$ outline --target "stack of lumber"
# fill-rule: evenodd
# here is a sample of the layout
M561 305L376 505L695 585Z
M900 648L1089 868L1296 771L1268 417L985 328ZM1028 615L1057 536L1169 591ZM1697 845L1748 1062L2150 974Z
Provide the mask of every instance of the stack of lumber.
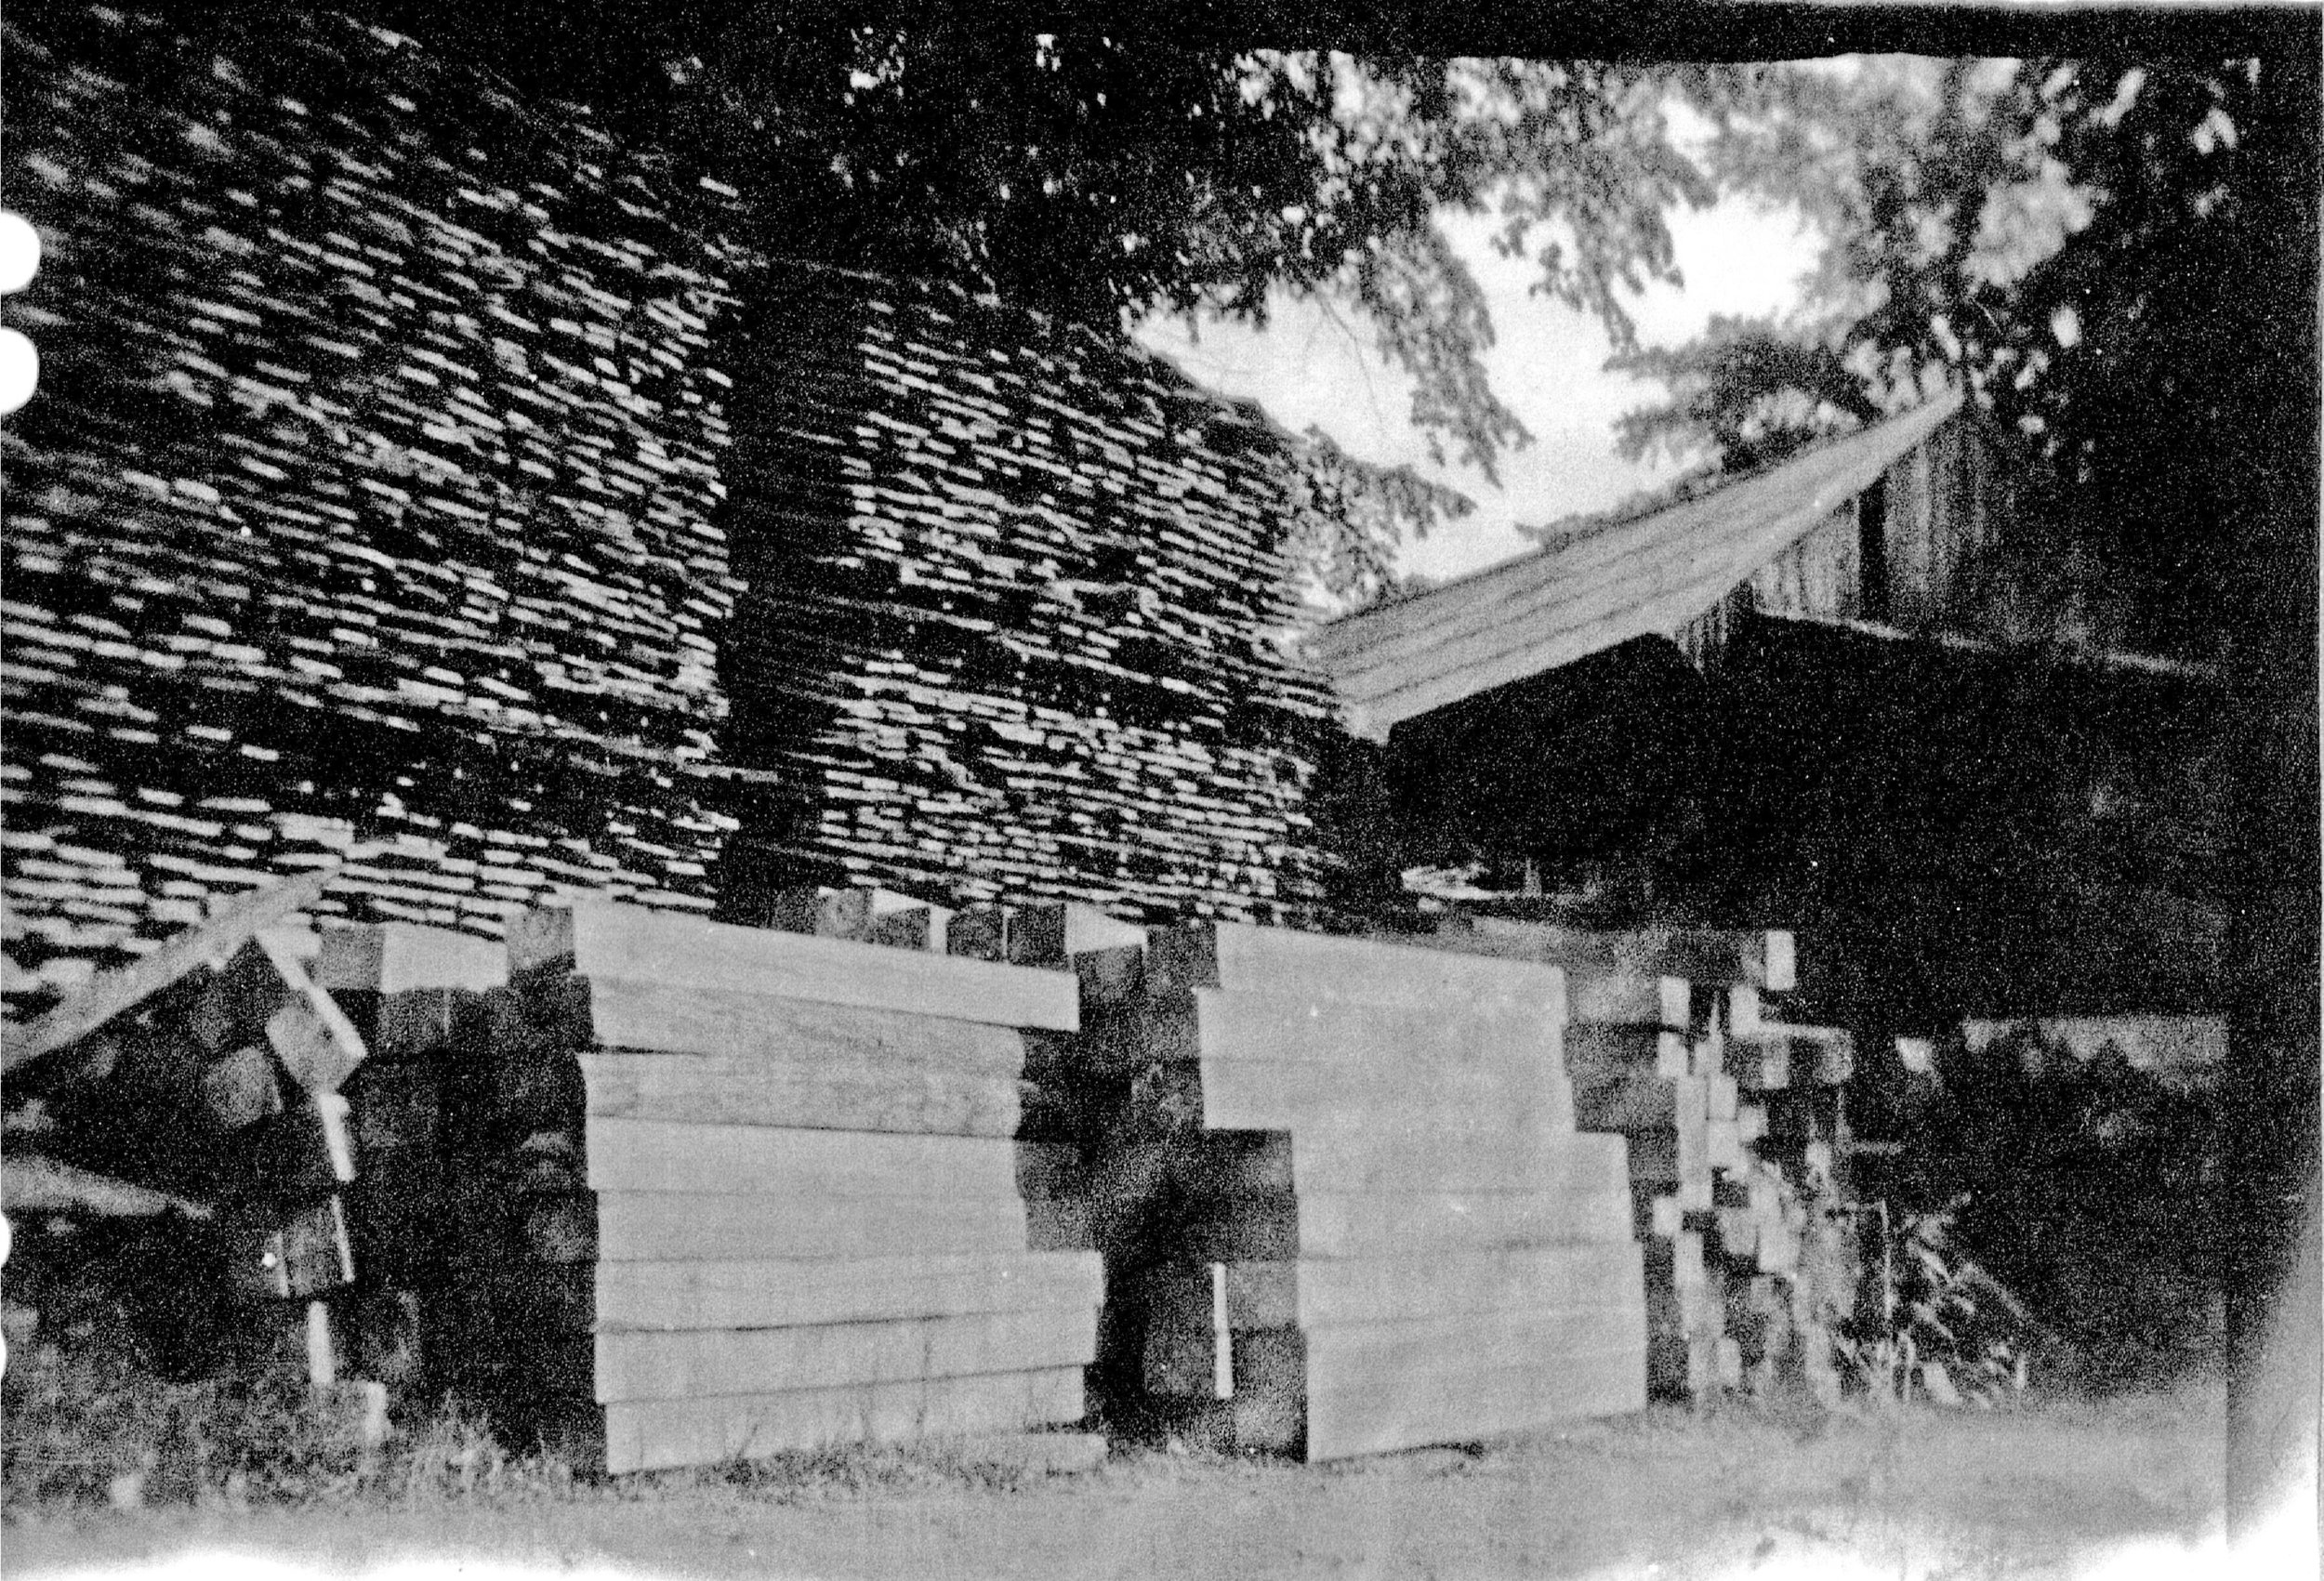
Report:
M1621 1139L1576 1134L1572 1090L1560 1067L1565 984L1557 969L1222 922L1155 930L1149 943L1077 956L1090 1022L1082 1043L1093 1074L1112 1083L1109 1139L1099 1153L1100 1238L1126 1319L1110 1337L1163 1414L1249 1447L1299 1451L1314 1460L1487 1436L1644 1403L1645 1314Z
M942 289L787 267L767 280L756 344L765 360L738 370L730 471L735 561L747 581L728 641L732 722L720 740L733 764L780 774L786 797L746 809L727 889L846 873L968 902L1045 897L1084 900L1125 914L1274 918L1314 899L1319 860L1304 807L1318 733L1332 728L1329 696L1279 640L1294 623L1280 533L1290 476L1284 440L1261 418L1223 406L1126 342Z
M1071 973L976 956L1032 950L1041 929L1005 916L872 910L869 896L802 896L782 909L803 932L740 927L603 902L531 911L513 918L507 937L510 987L488 996L475 1157L462 1172L477 1192L457 1216L490 1258L471 1260L458 1325L496 1370L489 1390L504 1413L620 1472L850 1443L1003 1432L1081 1419L1103 1292L1100 1261L1089 1244L1084 1163L1045 1075L1078 1015Z
M204 901L333 860L344 863L328 910L495 933L504 912L572 887L704 909L724 818L701 777L724 710L714 665L734 586L718 512L727 380L712 351L744 260L722 238L724 202L570 113L528 111L478 72L431 63L412 42L319 11L167 19L67 2L10 11L10 205L39 228L46 259L28 289L10 298L49 371L39 396L0 428L9 490L0 631L9 752L0 772L8 995L48 996L200 919Z
M1844 1260L1829 1255L1845 1132L1843 1087L1853 1071L1852 1034L1785 1019L1778 1007L1792 984L1793 944L1789 934L1674 928L1591 930L1503 916L1447 917L1428 942L1462 953L1558 964L1567 972L1569 1014L1564 1055L1580 1130L1626 1136L1636 1221L1644 1245L1652 1388L1658 1396L1697 1398L1803 1374L1816 1388L1829 1385L1829 1348L1824 1328L1853 1298Z

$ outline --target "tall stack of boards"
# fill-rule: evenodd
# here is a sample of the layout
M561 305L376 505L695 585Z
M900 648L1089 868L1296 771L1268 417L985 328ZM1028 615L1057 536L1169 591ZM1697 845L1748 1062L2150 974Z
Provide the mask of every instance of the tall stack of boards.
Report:
M1558 968L1233 923L1154 929L1148 943L1076 956L1085 991L1084 1056L1114 1114L1095 1156L1109 1277L1130 1316L1116 1334L1164 1414L1243 1447L1299 1452L1311 1461L1488 1436L1644 1403L1645 1314L1622 1138L1578 1135L1561 1055L1565 985Z
M1778 1008L1794 985L1794 942L1789 933L1664 927L1591 930L1504 916L1450 916L1419 942L1477 957L1555 964L1566 970L1571 1015L1564 1050L1580 1130L1626 1138L1650 1312L1650 1383L1657 1397L1702 1399L1736 1387L1763 1388L1794 1375L1821 1390L1834 1387L1826 1330L1854 1298L1840 1185L1848 1147L1843 1087L1854 1069L1854 1037L1846 1030L1787 1021Z
M801 919L814 933L744 928L604 902L536 910L510 921L506 983L467 1002L436 1131L447 1178L437 1265L458 1271L426 1299L436 1376L580 1458L626 1472L852 1443L997 1434L1081 1420L1103 1293L1100 1259L1089 1246L1081 1153L1068 1140L1024 1140L1063 1122L1039 1078L1047 1038L1072 1034L1079 1009L1072 974L935 952L928 912L864 918L853 938L830 936L851 909L843 899ZM363 1008L409 1030L447 995L387 993Z

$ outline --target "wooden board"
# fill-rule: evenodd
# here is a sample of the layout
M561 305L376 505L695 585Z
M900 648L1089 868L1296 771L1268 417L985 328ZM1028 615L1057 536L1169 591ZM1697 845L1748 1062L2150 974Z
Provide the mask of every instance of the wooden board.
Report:
M1293 993L1212 989L1195 989L1189 998L1151 995L1094 1021L1085 1043L1100 1069L1157 1060L1260 1061L1377 1066L1409 1074L1472 1066L1502 1074L1538 1068L1554 1075L1564 1056L1563 1026L1536 1008L1516 1009L1450 1002L1432 1008L1368 1005Z
M674 987L617 976L555 978L526 985L522 1014L558 1047L703 1055L721 1058L807 1061L871 1071L930 1067L1008 1077L1023 1074L1030 1052L1047 1036L971 1021L797 999L761 993Z
M480 991L505 983L508 977L507 948L501 942L443 929L401 922L357 926L326 926L320 932L320 951L311 973L318 985L332 993L364 992L392 995L421 989L461 989Z
M593 1324L599 1331L772 1327L1042 1309L1098 1307L1103 1298L1103 1273L1095 1253L1063 1252L1006 1255L918 1255L842 1260L641 1261L600 1264L593 1272Z
M601 1403L652 1399L684 1399L1087 1365L1096 1355L1097 1311L1093 1306L980 1313L963 1316L739 1330L600 1334L591 1338L595 1398Z
M591 1115L695 1123L1009 1139L1018 1136L1026 1110L1026 1086L1013 1077L934 1067L869 1067L797 1059L612 1052L579 1056Z
M1418 1368L1354 1364L1311 1369L1305 1402L1305 1458L1312 1462L1444 1443L1464 1443L1569 1420L1643 1409L1646 1402L1644 1341L1562 1356L1552 1365L1534 1359Z
M981 1138L838 1131L591 1116L586 1132L588 1187L598 1192L678 1192L720 1194L787 1194L803 1200L938 1194L1004 1199L1036 1193L1021 1184L1020 1161L1034 1169L1052 1167L1049 1144Z
M7 1074L68 1045L201 968L225 963L242 945L290 914L314 904L338 871L336 865L315 870L233 898L200 924L177 936L127 968L99 975L44 1015L26 1025L0 1024L0 1074Z
M1076 1421L1085 1414L1083 1368L1076 1367L691 1400L623 1402L604 1407L607 1470L620 1472L703 1465L845 1443L905 1443Z
M549 1199L528 1206L527 1223L548 1214L574 1221L555 1238L571 1248L552 1260L739 1260L845 1258L877 1256L1072 1249L1088 1245L1087 1210L1079 1203L989 1197L915 1196L834 1198L818 1194L797 1199L763 1195L607 1192L577 1200ZM551 1236L529 1232L536 1256L547 1257Z
M1408 1321L1314 1329L1219 1330L1214 1326L1149 1324L1142 1370L1150 1391L1179 1398L1217 1397L1216 1380L1223 1370L1231 1394L1281 1390L1305 1392L1312 1383L1331 1383L1359 1370L1426 1371L1455 1377L1462 1371L1522 1361L1555 1367L1567 1356L1642 1347L1647 1337L1647 1309L1643 1301L1627 1306L1599 1305L1457 1313Z
M1364 1258L1425 1255L1438 1252L1631 1239L1631 1195L1625 1179L1582 1194L1562 1192L1335 1195L1312 1193L1190 1207L1182 1225L1168 1237L1174 1258L1226 1262L1314 1258Z
M1344 1062L1221 1059L1151 1063L1140 1069L1130 1087L1129 1111L1142 1124L1203 1126L1211 1129L1331 1129L1381 1125L1460 1129L1486 1114L1550 1137L1573 1131L1575 1119L1570 1085L1562 1071L1548 1061L1496 1067L1430 1066L1419 1050L1402 1066L1383 1060Z
M1291 1193L1344 1194L1556 1191L1570 1179L1569 1149L1578 1140L1591 1147L1601 1140L1542 1132L1503 1114L1466 1113L1385 1124L1373 1120L1350 1126L1314 1126L1301 1132L1241 1130L1191 1132L1172 1138L1111 1144L1089 1168L1090 1191L1120 1200L1144 1199L1165 1189L1194 1198L1217 1199Z
M929 952L917 952L729 925L603 902L521 912L508 923L511 974L563 969L581 976L616 975L673 987L742 991L971 1021L996 1025L1071 1032L1078 1028L1078 995L1076 977Z
M1628 1241L1360 1259L1309 1259L1227 1264L1224 1286L1228 1326L1236 1330L1291 1327L1307 1329L1412 1320L1494 1311L1556 1309L1591 1303L1628 1307L1641 1301L1644 1274L1640 1247ZM1160 1267L1144 1276L1140 1286L1153 1320L1208 1324L1214 1304L1212 1276L1204 1263Z
M1157 995L1187 994L1203 987L1424 1011L1491 1007L1527 1011L1554 1025L1566 1020L1564 974L1544 966L1466 956L1398 943L1221 922L1152 929L1146 973L1147 992Z

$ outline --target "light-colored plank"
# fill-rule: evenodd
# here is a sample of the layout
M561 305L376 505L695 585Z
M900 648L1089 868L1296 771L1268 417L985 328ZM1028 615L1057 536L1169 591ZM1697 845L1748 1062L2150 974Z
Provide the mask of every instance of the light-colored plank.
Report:
M523 997L525 1019L561 1047L702 1055L736 1059L799 1060L872 1070L926 1066L1008 1076L1020 1074L1038 1040L1051 1036L970 1021L804 1000L760 993L674 987L617 976L558 978L528 985Z
M1211 1397L1223 1345L1231 1393L1329 1386L1367 1369L1435 1377L1456 1385L1476 1370L1524 1361L1554 1368L1567 1356L1644 1347L1648 1316L1644 1299L1628 1307L1600 1305L1457 1313L1408 1321L1301 1330L1221 1331L1211 1327L1149 1324L1143 1365L1147 1385L1156 1392L1182 1398Z
M1478 1365L1451 1377L1360 1364L1311 1374L1306 1401L1305 1458L1314 1462L1443 1443L1463 1443L1581 1418L1616 1415L1644 1408L1645 1401L1645 1348L1643 1338L1636 1344L1561 1355L1551 1364L1536 1359Z
M1502 1074L1538 1066L1554 1073L1565 1048L1563 1025L1537 1010L1448 1003L1431 1008L1368 1005L1292 992L1197 989L1187 1001L1161 994L1094 1024L1085 1041L1100 1062L1113 1065L1158 1060L1254 1061L1386 1066L1419 1075L1442 1068L1476 1067Z
M1487 1113L1543 1135L1569 1133L1575 1126L1572 1089L1562 1069L1548 1061L1496 1067L1433 1065L1418 1049L1404 1064L1379 1059L1336 1063L1326 1061L1198 1060L1147 1064L1132 1081L1130 1105L1161 1124L1200 1125L1210 1129L1258 1130L1347 1127L1384 1124L1445 1128Z
M1630 1185L1624 1180L1583 1194L1554 1191L1346 1195L1313 1193L1190 1210L1182 1227L1169 1236L1175 1257L1225 1262L1314 1258L1365 1258L1426 1255L1437 1252L1630 1240L1631 1209Z
M605 1406L606 1469L614 1473L700 1465L851 1443L914 1443L1077 1421L1085 1413L1084 1369L1076 1367L691 1400L624 1402Z
M1009 1139L1017 1135L1024 1115L1024 1084L1011 1077L933 1067L867 1067L799 1058L783 1060L614 1051L580 1055L591 1114L601 1116L716 1124Z
M841 1260L680 1261L600 1263L594 1272L594 1325L601 1331L774 1327L1042 1309L1097 1307L1103 1299L1103 1270L1095 1253L1063 1252L1015 1255L920 1255Z
M829 1197L957 1195L1004 1199L1028 1193L1020 1183L1020 1160L1048 1151L1050 1145L982 1138L838 1131L590 1116L586 1136L588 1186L598 1192L676 1192ZM1036 1156L1034 1167L1046 1167L1048 1160Z
M1229 1326L1237 1329L1328 1326L1406 1321L1479 1311L1569 1308L1590 1303L1629 1308L1641 1302L1644 1278L1641 1249L1634 1242L1600 1243L1386 1258L1233 1263L1226 1265L1225 1290ZM1204 1263L1155 1269L1140 1285L1151 1311L1208 1313L1213 1300L1210 1273Z
M508 976L507 948L501 942L447 929L401 922L355 926L327 926L321 930L320 950L312 973L317 983L329 992L366 992L391 995L420 989L464 989L476 992L504 984Z
M595 1397L601 1403L629 1400L698 1398L1087 1365L1095 1357L1098 1316L1094 1306L981 1313L960 1316L738 1330L598 1334L591 1339Z
M604 902L529 910L510 919L508 935L511 973L542 972L561 968L581 977L617 976L676 987L741 991L978 1021L995 1025L1071 1032L1078 1028L1078 994L1074 974L1036 970L967 958L747 928Z
M1460 955L1407 944L1218 922L1152 930L1146 974L1147 992L1158 995L1187 994L1203 987L1344 1003L1442 1012L1454 1008L1517 1009L1556 1025L1566 1021L1564 973L1545 966Z
M314 904L337 873L334 864L235 897L199 925L177 936L127 968L99 975L44 1015L22 1026L0 1022L0 1074L7 1074L75 1041L198 968L224 964L242 945L290 914Z
M1086 1244L1086 1214L1075 1204L988 1197L919 1196L838 1198L819 1194L792 1198L759 1195L607 1192L594 1197L594 1256L605 1261L812 1259L931 1253L1011 1252L1057 1249Z

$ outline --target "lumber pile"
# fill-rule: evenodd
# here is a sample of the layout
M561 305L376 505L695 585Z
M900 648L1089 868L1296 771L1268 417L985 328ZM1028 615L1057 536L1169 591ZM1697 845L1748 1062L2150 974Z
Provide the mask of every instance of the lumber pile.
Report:
M1117 1311L1105 1370L1112 1390L1139 1390L1166 1420L1248 1447L1294 1451L1316 1460L1486 1436L1644 1403L1645 1315L1621 1138L1576 1134L1573 1090L1559 1065L1565 986L1557 969L1220 922L1155 929L1147 942L1077 955L1088 1019L1081 1051L1098 1092L1084 1101L1107 1115L1093 1188Z
M805 896L788 910L801 931L745 928L603 902L531 911L510 922L508 988L487 993L479 1040L462 1055L474 1087L456 1141L457 1308L443 1320L504 1419L615 1472L703 1463L845 1442L1002 1432L1080 1419L1102 1296L1100 1262L1089 1245L1084 1163L1045 1074L1079 1014L1072 975L929 946L1029 948L1038 927L971 915L956 933L930 908L872 914L865 897Z
M727 379L712 350L746 259L723 239L726 203L574 113L528 110L480 73L431 62L415 44L337 15L283 9L191 23L65 2L7 17L14 108L8 203L40 228L47 257L19 308L52 376L0 433L9 491L0 627L8 760L0 766L7 996L47 997L200 920L205 901L330 861L342 865L327 911L496 933L503 912L573 887L705 910L724 817L703 773L724 707L715 645L736 587L718 525Z
M1284 439L1258 415L1221 404L1133 346L955 291L798 269L766 281L756 361L737 369L730 471L735 563L747 582L726 647L733 715L720 744L735 765L776 774L785 790L748 808L725 863L725 895L840 875L973 902L1062 897L1135 915L1278 918L1314 901L1320 860L1304 806L1319 734L1335 728L1325 688L1281 643L1294 621L1281 532L1290 475Z
M1681 928L1592 930L1490 915L1443 918L1428 944L1474 956L1554 963L1566 971L1568 1013L1564 1055L1579 1130L1627 1137L1631 1188L1644 1249L1650 1328L1650 1383L1657 1397L1699 1399L1748 1386L1761 1390L1797 1377L1821 1390L1833 1387L1828 1326L1854 1299L1844 1222L1834 1216L1847 1145L1844 1092L1854 1063L1852 1034L1787 1019L1781 1008L1793 982L1790 935Z

